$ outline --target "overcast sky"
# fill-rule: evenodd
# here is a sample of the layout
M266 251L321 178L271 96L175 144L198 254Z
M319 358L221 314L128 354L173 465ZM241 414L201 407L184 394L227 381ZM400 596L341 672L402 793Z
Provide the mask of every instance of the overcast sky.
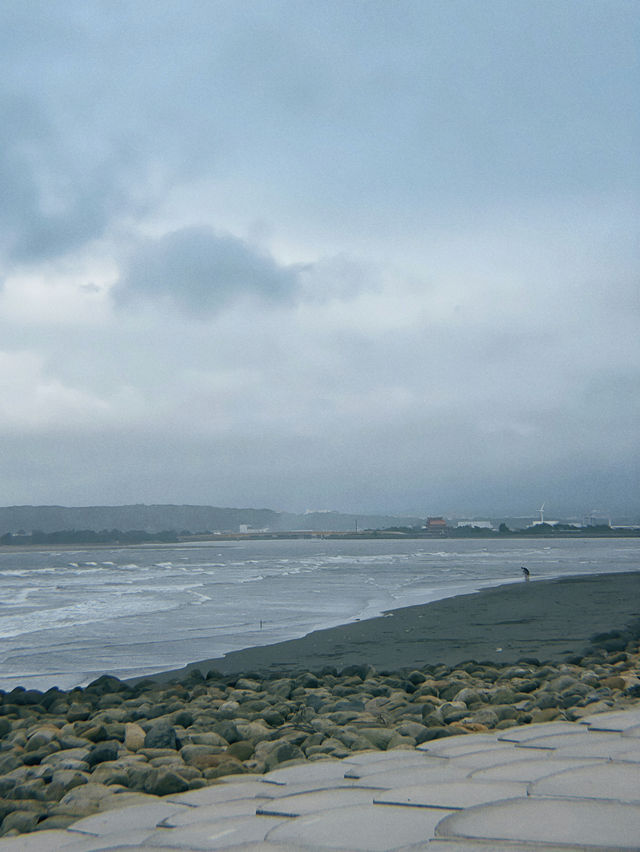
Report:
M634 0L108 0L3 0L0 11L0 504L194 503L271 508L475 514L531 514L546 501L548 516L592 511L640 515L639 413L640 9Z

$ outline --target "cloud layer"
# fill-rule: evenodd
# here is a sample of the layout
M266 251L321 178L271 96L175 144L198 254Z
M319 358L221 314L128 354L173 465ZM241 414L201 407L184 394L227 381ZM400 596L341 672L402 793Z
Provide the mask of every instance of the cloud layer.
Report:
M637 437L640 361L638 328L639 110L635 51L639 26L633 3L506 2L387 2L303 4L290 0L250 3L65 3L63 7L32 0L0 9L0 285L0 434L2 441L0 504L177 502L389 512L528 513L545 500L552 513L578 514L595 508L635 518L639 510Z

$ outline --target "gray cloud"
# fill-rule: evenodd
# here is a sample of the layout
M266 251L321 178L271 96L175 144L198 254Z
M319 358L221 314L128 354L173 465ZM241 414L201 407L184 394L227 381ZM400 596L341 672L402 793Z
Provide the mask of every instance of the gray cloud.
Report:
M143 241L133 250L125 263L124 273L115 291L116 298L125 302L139 298L156 301L167 300L194 314L215 312L225 307L232 301L248 296L259 297L262 301L275 303L290 300L295 297L299 278L294 268L281 266L269 255L230 235L215 233L211 228L193 227L169 233L157 239Z
M15 404L0 411L0 502L191 502L381 510L528 511L542 502L569 511L608 509L633 513L640 504L635 461L640 348L637 336L640 106L634 77L638 22L633 3L500 0L299 3L295 0L201 0L98 3L29 1L0 4L0 391Z

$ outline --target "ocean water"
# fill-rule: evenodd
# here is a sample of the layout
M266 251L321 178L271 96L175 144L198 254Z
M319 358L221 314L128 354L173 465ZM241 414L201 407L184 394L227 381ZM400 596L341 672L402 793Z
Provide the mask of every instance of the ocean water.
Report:
M302 636L313 630L376 616L386 610L431 601L505 583L522 582L520 566L526 564L535 580L564 576L640 569L640 539L468 540L278 540L103 548L0 550L0 689L8 690L17 685L41 689L56 685L63 689L85 684L106 672L125 678L176 668L196 660L219 657L231 651Z

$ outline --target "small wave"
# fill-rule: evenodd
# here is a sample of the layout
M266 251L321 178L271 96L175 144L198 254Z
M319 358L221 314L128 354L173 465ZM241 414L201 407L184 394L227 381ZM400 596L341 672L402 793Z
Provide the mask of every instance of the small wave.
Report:
M261 581L265 579L266 578L262 575L258 575L256 576L245 578L241 578L238 582L242 584Z

